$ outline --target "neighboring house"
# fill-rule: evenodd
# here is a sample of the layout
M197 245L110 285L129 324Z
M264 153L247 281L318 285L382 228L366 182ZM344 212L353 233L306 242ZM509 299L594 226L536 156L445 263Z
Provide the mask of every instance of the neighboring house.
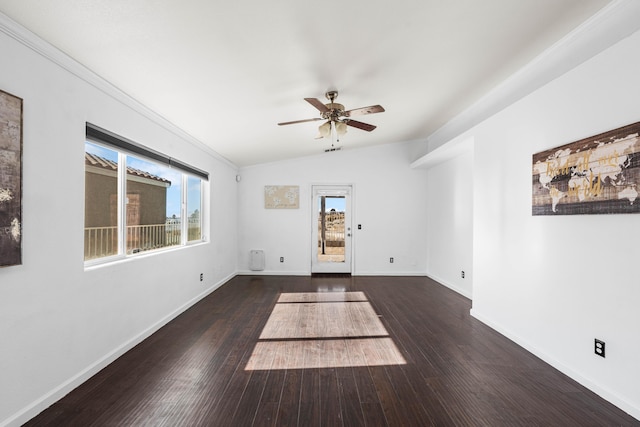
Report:
M164 228L166 221L166 208L167 190L171 185L171 181L140 170L127 167L127 205L126 210L127 232L127 252L131 253L154 247L165 246L166 235ZM117 163L93 154L85 153L85 234L93 230L93 238L88 241L110 239L109 245L104 241L94 244L88 243L85 248L85 259L93 258L98 254L89 249L96 246L102 248L101 254L114 252L115 246L115 229L117 225ZM161 232L151 232L153 227L157 229L162 228ZM111 231L105 234L105 230Z

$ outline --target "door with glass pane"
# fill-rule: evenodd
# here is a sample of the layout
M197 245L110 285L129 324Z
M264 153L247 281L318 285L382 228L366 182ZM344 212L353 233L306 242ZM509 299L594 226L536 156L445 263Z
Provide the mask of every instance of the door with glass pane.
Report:
M351 186L312 186L313 198L312 213L312 264L311 273L351 273L351 258L352 254L351 247L351 196L352 190Z

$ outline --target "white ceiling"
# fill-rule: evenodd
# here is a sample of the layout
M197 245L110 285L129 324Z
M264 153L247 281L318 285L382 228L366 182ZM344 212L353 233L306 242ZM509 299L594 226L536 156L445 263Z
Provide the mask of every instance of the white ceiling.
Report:
M339 90L339 102L349 109L380 103L387 112L356 118L379 127L370 133L352 127L339 143L345 149L392 142L422 140L604 7L610 0L352 0L313 2L302 0L248 0L226 1L202 0L0 0L0 11L44 39L235 164L242 166L321 153L332 141L315 139L320 121L279 127L278 122L317 117L319 112L302 99L306 97L324 99L327 89Z

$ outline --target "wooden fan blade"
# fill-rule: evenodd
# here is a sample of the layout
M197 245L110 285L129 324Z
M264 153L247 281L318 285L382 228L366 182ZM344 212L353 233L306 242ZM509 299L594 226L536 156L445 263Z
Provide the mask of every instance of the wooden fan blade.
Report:
M346 124L353 127L370 132L376 128L376 126L358 121L352 120L345 120Z
M344 116L349 117L360 115L364 115L369 114L384 112L385 110L382 106L378 105L373 105L371 106L358 108L347 111L344 112Z
M323 120L325 120L321 118L314 118L310 119L307 119L294 121L284 122L278 123L279 126L286 125L301 123L308 122Z
M316 98L304 98L305 100L317 109L322 113L329 111L329 110L324 103Z

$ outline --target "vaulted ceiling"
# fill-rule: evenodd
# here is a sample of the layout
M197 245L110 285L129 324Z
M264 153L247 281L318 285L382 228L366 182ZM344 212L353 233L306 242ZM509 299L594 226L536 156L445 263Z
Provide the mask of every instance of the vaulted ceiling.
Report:
M424 139L607 5L608 0L428 0L364 1L245 0L231 1L190 0L0 0L0 11L39 36L240 167L248 165L321 153L333 144L349 149L371 145ZM327 89L339 90L338 101L348 109L379 104L387 111L356 118L377 127L372 133L353 128L337 142L326 139L317 140L319 121L278 127L278 122L319 117L319 112L303 98L324 99Z

